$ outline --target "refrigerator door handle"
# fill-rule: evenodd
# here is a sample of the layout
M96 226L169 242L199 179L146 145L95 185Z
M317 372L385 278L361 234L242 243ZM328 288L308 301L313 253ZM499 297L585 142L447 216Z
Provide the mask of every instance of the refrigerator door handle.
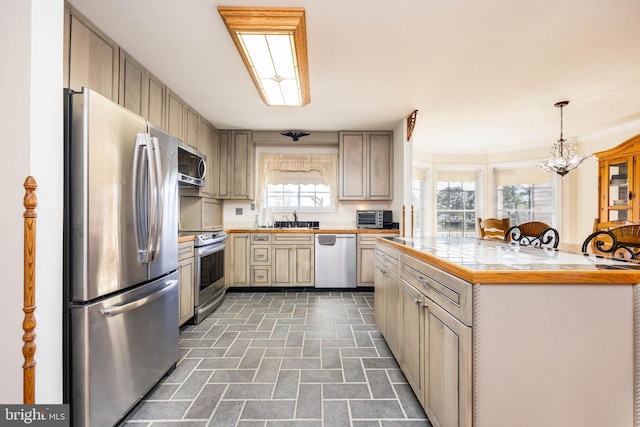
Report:
M178 280L169 280L163 288L149 295L131 302L121 305L116 305L99 310L101 314L106 317L113 317L135 309L145 305L153 301L169 292L178 285Z
M138 251L138 258L141 263L149 262L149 226L148 222L149 216L148 212L149 208L148 203L149 194L148 179L150 163L148 153L149 147L148 134L143 133L139 133L136 138L134 156L133 187L133 213L135 217L134 224L134 229Z
M151 260L154 261L158 259L158 255L160 251L160 246L162 231L164 205L163 194L163 187L164 179L162 173L162 163L158 138L156 137L150 137L154 168L152 183L156 182L152 187L155 194L153 210L155 213L155 224L152 219L153 233L150 237L151 241Z

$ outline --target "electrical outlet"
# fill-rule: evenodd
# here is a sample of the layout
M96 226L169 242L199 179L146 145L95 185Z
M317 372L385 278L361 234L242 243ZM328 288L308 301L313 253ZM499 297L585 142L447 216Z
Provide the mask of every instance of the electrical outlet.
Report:
M235 210L235 214L238 215L243 215L243 208L236 208Z

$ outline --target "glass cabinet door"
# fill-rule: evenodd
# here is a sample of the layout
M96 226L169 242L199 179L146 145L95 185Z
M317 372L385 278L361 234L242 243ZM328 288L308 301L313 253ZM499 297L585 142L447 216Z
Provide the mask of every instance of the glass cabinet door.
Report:
M630 193L629 182L629 161L626 159L620 161L608 162L607 167L607 178L606 187L608 187L608 199L607 203L608 215L608 220L627 220L629 217Z

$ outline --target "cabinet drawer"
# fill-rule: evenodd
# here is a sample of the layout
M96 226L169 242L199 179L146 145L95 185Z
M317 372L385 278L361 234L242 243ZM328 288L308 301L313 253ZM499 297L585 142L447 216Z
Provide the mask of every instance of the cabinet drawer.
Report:
M314 233L273 233L272 238L272 244L276 245L279 244L291 245L292 244L307 244L314 245Z
M251 250L251 254L250 265L271 265L271 246L267 245L251 245L250 250Z
M182 261L183 260L194 256L194 250L193 241L189 241L187 242L182 242L178 244L178 261Z
M251 286L271 286L271 266L251 266Z
M439 269L429 265L410 256L403 254L401 260L401 277L414 286L422 291L427 296L467 326L471 326L472 322L472 284Z
M396 273L399 273L400 259L401 255L399 251L394 250L382 245L378 245L376 248L376 262L378 262L385 266L386 268L391 270Z
M380 235L379 234L359 233L357 235L357 244L360 245L375 245L377 239Z
M250 243L253 244L261 244L266 245L271 243L271 234L269 233L251 233Z

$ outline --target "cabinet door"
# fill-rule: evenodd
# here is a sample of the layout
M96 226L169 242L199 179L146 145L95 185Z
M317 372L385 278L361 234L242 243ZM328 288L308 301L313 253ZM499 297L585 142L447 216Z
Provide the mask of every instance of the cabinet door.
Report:
M148 86L146 82L147 76L147 71L134 59L128 54L124 50L120 49L120 67L119 90L119 104L131 111L146 118L147 96L146 90Z
M83 87L87 87L116 102L118 101L118 86L119 50L117 45L92 25L74 12L70 12L69 21L68 46L68 65L64 65L68 72L68 79L64 78L71 89L79 91Z
M199 136L200 128L200 117L198 113L189 106L185 104L186 118L184 134L184 141L190 146L194 148L201 152Z
M178 271L180 287L179 299L180 309L180 315L179 324L181 325L193 317L194 311L194 290L193 286L194 262L194 258L192 257L178 262Z
M184 141L184 120L186 107L184 102L172 91L169 89L167 92L167 96L166 107L167 115L166 119L167 131L182 141Z
M199 133L199 149L206 157L207 171L205 177L205 185L198 190L201 196L209 197L213 195L213 188L215 177L215 173L211 170L211 166L218 160L213 155L212 150L213 126L204 120L201 120L201 129Z
M148 119L150 123L162 129L167 129L165 118L165 108L167 88L160 80L148 72L146 81L147 87L146 91L148 96L146 100L147 104L144 109L145 113L144 117Z
M366 172L365 159L366 147L365 132L341 132L339 143L339 200L359 200L366 199L366 181L365 183Z
M231 131L220 131L218 134L219 138L218 145L218 172L217 176L218 180L218 187L217 196L221 199L230 199L230 167L229 169L231 154Z
M232 147L232 168L231 172L233 177L232 182L230 198L234 199L255 199L255 182L254 184L255 168L255 150L254 145L251 141L251 135L249 131L232 131L233 140Z
M425 343L425 393L424 406L430 421L434 427L471 427L471 380L471 328L464 325L433 302L426 300L425 321L426 338Z
M272 286L292 286L294 283L293 268L294 262L293 257L295 245L272 245Z
M230 233L227 241L229 249L224 251L228 256L226 261L228 276L228 286L250 286L250 237L249 233Z
M638 194L633 195L633 174L632 174L634 163L633 158L629 157L609 160L601 163L600 167L601 187L605 191L601 191L600 210L600 221L604 222L616 220L627 220L631 221L635 219L633 212L636 207Z
M401 368L407 380L421 403L424 403L424 326L423 303L424 295L404 280L401 283L400 305L401 325L400 329L401 333L402 357Z
M301 286L314 286L315 282L314 269L314 245L299 245L294 247L294 262L293 267L295 270L295 281L294 285Z
M375 279L375 245L359 245L357 248L357 286L373 286Z
M366 189L367 199L374 200L389 200L393 199L393 141L391 132L368 132L367 137L366 160L366 180L367 184Z
M387 270L384 276L385 302L384 301L385 315L385 330L386 334L384 336L389 347L400 364L402 357L400 350L400 292L401 294L400 277L396 274Z
M384 266L381 262L376 262L374 285L374 312L377 325L383 335L386 336L385 319L386 312L385 307L385 291L384 284L385 286L384 277Z

